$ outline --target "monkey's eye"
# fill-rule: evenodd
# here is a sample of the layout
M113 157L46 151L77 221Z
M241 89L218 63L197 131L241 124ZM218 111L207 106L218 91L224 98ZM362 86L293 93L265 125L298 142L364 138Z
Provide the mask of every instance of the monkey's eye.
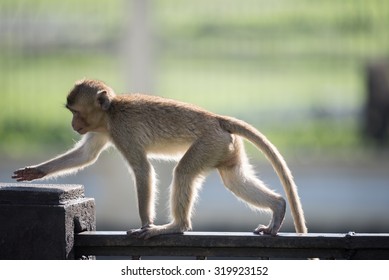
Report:
M73 109L69 106L66 104L65 107L66 108L72 113L74 114L78 114L79 112Z

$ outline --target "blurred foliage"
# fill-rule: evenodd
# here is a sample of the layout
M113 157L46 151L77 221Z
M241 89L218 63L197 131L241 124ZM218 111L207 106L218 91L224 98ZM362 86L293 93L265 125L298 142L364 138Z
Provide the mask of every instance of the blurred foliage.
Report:
M307 149L338 152L339 148L352 150L360 146L358 125L364 100L364 66L369 59L388 56L389 44L389 1L344 1L332 0L320 1L208 0L190 1L164 0L151 2L155 41L155 56L156 94L191 102L220 113L240 117L259 127L275 144L288 151ZM86 0L54 1L45 0L15 1L0 1L0 54L0 83L2 87L0 107L0 152L6 154L36 153L56 145L67 146L78 136L70 132L70 114L63 109L66 94L75 80L85 77L97 78L106 81L118 92L131 91L126 85L123 69L121 37L131 13L124 8L123 1Z

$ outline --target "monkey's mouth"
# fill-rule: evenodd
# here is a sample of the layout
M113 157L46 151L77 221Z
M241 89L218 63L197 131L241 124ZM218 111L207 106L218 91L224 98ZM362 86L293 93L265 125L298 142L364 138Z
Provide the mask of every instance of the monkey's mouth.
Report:
M82 131L84 130L84 128L80 128L75 131L80 134L80 135L85 134L86 131Z

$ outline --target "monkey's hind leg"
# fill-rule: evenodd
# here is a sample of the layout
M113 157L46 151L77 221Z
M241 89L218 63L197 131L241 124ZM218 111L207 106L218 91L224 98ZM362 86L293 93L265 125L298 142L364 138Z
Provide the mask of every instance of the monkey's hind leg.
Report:
M219 172L226 187L239 198L250 205L252 208L270 210L272 213L272 218L268 226L260 225L253 232L259 234L261 233L275 235L277 234L284 220L286 205L286 201L278 194L271 190L260 180L255 176L251 166L248 162L245 152L241 143L238 141L234 144L238 146L235 152L234 158L229 160L228 164L225 165L218 168Z

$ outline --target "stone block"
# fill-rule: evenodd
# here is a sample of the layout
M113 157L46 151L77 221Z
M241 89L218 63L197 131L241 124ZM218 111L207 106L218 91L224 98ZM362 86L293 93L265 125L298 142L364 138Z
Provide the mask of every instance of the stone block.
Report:
M0 183L0 259L74 259L74 234L79 232L86 231L95 230L95 204L94 199L85 197L84 192L84 187L80 185L27 184L22 184Z

